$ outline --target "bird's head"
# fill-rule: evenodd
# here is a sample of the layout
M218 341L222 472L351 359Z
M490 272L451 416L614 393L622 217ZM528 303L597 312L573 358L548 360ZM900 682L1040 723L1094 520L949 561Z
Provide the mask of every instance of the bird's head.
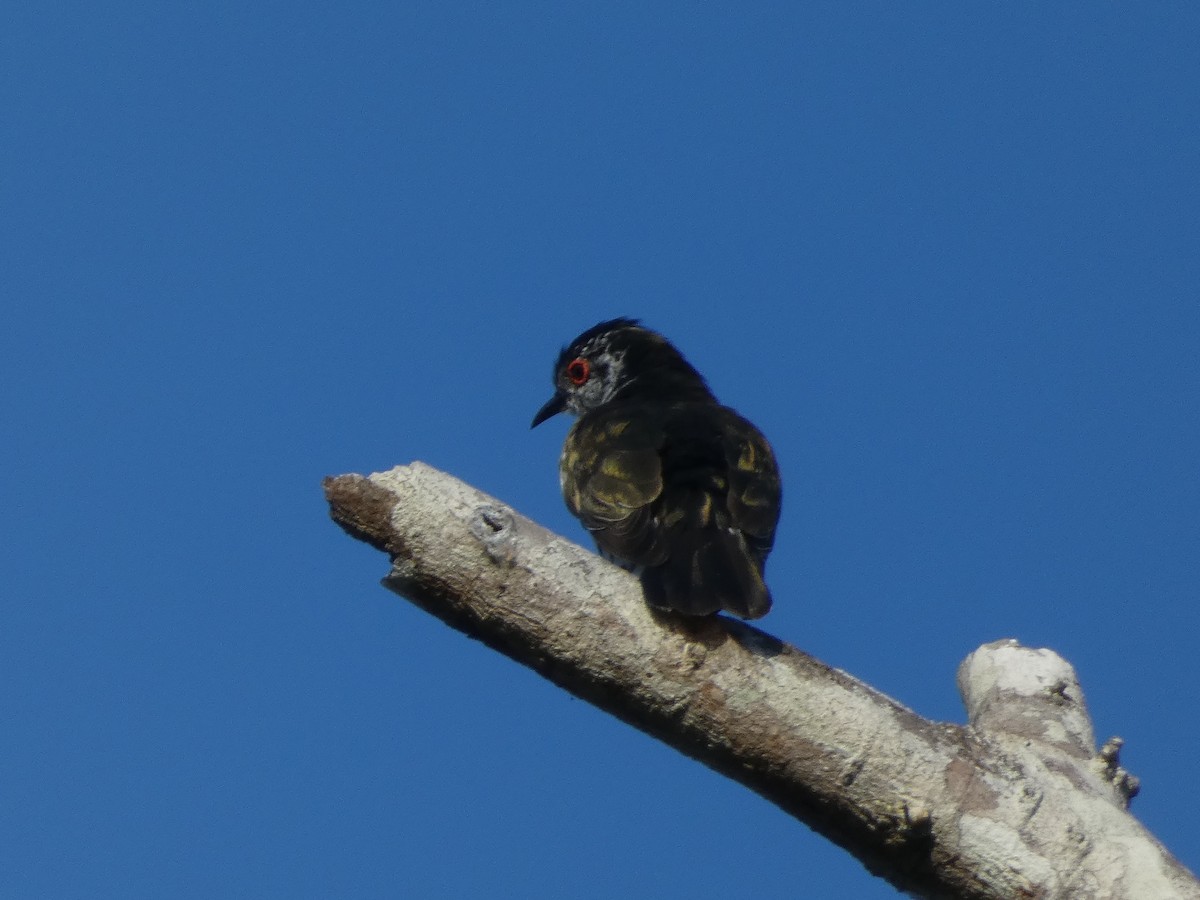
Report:
M636 319L618 318L600 323L581 334L561 351L554 365L553 378L556 392L534 417L531 428L564 410L578 416L616 400L646 399L667 402L713 399L704 379L662 335L641 326Z

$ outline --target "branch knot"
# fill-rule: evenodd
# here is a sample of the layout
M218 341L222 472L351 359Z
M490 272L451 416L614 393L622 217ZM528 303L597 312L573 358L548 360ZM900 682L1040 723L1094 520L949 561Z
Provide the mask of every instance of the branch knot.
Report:
M1132 799L1140 790L1140 779L1133 775L1119 764L1119 755L1125 741L1117 735L1108 739L1100 749L1093 761L1093 766L1103 779L1114 787L1125 808L1128 808Z
M495 563L509 567L515 562L517 554L517 545L515 521L512 512L506 507L495 504L486 504L476 507L471 517L469 526L471 534L482 544L489 558Z

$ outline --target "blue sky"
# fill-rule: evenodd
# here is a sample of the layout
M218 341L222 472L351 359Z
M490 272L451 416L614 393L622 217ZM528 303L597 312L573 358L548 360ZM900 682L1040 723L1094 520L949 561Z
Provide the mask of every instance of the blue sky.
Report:
M777 605L763 627L935 719L962 722L954 669L974 646L1005 636L1058 650L1078 667L1099 735L1126 738L1125 764L1144 780L1133 810L1193 871L1200 866L1194 771L1200 583L1200 224L1200 10L1187 4L1019 6L786 4L378 4L353 1L324 7L277 3L15 4L0 29L0 278L7 301L0 336L3 626L0 630L0 894L13 897L589 897L896 896L856 862L768 804L445 627L378 586L387 561L328 521L319 479L422 459L478 486L546 525L582 541L558 494L556 463L565 421L529 431L559 346L600 319L631 314L671 336L730 403L771 437L783 468L786 507L768 573Z

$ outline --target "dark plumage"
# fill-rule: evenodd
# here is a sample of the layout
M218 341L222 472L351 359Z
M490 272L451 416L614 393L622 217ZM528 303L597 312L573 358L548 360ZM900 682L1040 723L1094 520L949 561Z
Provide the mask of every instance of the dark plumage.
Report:
M555 394L534 417L534 427L564 409L578 416L566 439L560 461L561 483L568 508L585 524L603 554L640 574L649 604L695 616L724 610L744 618L759 618L771 608L771 597L762 575L780 511L781 485L772 449L758 430L733 410L718 403L702 377L667 339L628 318L600 323L579 336L559 354L554 370Z

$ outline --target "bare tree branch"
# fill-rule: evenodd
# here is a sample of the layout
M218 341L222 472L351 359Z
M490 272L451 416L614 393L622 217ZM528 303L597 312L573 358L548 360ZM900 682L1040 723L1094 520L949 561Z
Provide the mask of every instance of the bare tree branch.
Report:
M1119 738L1097 753L1081 689L1069 664L1053 653L1003 641L979 647L960 667L958 678L970 718L967 726L930 722L848 675L746 624L723 617L692 620L651 612L634 577L519 515L499 502L426 465L416 463L365 478L354 474L325 480L333 517L346 531L390 554L393 567L384 584L449 624L535 670L557 684L754 790L858 857L869 870L913 895L935 898L1107 898L1137 900L1200 899L1200 884L1125 809L1138 784L1118 763Z

